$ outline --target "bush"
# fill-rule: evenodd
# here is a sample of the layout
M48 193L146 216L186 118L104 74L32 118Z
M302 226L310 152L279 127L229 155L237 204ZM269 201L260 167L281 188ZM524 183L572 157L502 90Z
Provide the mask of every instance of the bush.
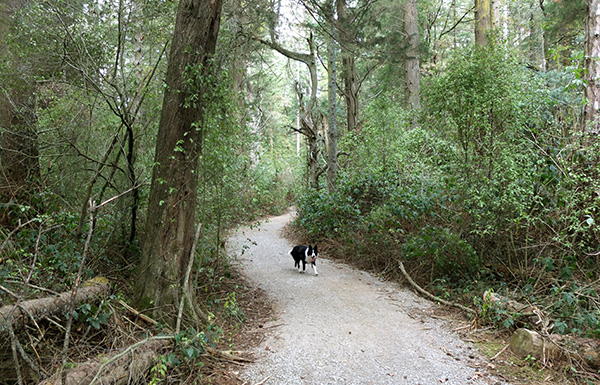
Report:
M449 228L433 227L425 227L420 231L409 235L402 246L403 256L407 261L421 261L426 260L431 261L431 280L438 278L445 278L457 281L463 279L468 279L476 275L481 267L480 260L472 246L457 235L451 232Z
M303 195L298 204L299 214L296 224L302 227L311 239L334 242L339 256L355 262L362 267L367 267L380 272L385 271L399 259L406 260L419 267L419 271L427 271L431 278L461 279L476 272L479 266L479 259L471 246L460 234L460 218L456 218L454 210L454 197L444 185L431 183L400 183L401 178L399 172L385 172L371 171L355 177L342 177L336 192L330 195L324 191L311 192Z

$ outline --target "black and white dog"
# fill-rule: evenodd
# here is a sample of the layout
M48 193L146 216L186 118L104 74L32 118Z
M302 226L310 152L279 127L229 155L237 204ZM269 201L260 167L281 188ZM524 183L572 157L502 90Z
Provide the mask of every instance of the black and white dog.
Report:
M316 260L318 256L318 249L316 244L313 248L312 246L299 245L291 249L289 253L293 258L295 262L295 267L297 267L299 272L305 271L307 261L310 257L310 262L315 274L318 275L316 264Z

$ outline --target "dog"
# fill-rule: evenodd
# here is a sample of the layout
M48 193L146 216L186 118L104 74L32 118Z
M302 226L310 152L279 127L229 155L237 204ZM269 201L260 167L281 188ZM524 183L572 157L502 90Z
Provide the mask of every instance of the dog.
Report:
M310 257L310 262L315 274L318 275L316 264L316 260L318 256L318 249L317 245L313 246L298 245L291 249L289 253L293 258L295 263L294 267L297 267L299 272L305 271L307 261Z

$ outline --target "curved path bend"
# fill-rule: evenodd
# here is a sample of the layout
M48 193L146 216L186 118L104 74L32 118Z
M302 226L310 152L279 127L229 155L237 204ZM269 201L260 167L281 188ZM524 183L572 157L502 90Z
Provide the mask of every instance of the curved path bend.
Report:
M264 326L265 338L256 351L257 361L246 368L242 374L248 384L283 385L301 384L306 385L396 384L417 385L449 384L456 385L504 384L477 368L483 365L476 351L453 334L443 322L423 315L436 305L395 284L382 282L372 275L321 257L317 260L319 276L315 276L309 266L304 274L294 269L294 261L288 253L292 246L281 234L282 229L291 219L291 214L271 218L256 227L243 227L230 237L228 246L230 255L235 257L250 280L264 290L275 303L274 319Z

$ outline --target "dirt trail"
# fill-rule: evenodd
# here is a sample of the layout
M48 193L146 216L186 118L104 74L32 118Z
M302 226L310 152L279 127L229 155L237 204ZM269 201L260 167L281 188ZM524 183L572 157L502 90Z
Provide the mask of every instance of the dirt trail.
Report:
M424 311L431 310L434 304L397 285L382 282L371 275L321 257L317 260L319 276L315 276L307 265L307 273L298 273L288 252L292 246L280 233L284 225L292 219L289 213L266 221L257 228L243 228L231 237L229 244L230 254L236 256L250 280L266 291L275 303L275 316L265 327L265 339L256 350L257 362L248 367L241 375L251 384L376 384L404 384L411 385L452 384L457 385L504 384L498 380L480 372L474 366L481 366L476 351L450 332L441 321L422 316Z

